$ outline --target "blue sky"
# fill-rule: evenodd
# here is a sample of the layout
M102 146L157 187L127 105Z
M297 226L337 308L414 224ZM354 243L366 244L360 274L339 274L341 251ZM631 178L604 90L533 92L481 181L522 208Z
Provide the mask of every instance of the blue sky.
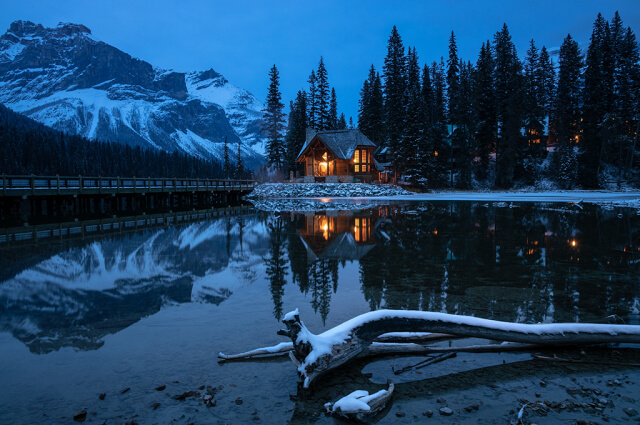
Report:
M13 20L30 20L48 27L55 26L61 21L85 24L96 37L156 66L181 71L201 70L212 68L221 73L232 83L248 90L264 101L268 84L268 70L274 63L280 69L282 96L287 105L299 89L307 89L306 81L311 70L316 68L321 54L327 66L330 84L336 88L340 110L356 120L359 91L372 63L380 70L386 53L386 44L393 25L397 26L406 46L416 46L421 63L431 62L447 55L448 39L452 30L456 33L460 57L475 61L481 44L507 23L519 53L523 57L531 37L539 46L558 47L568 32L586 48L597 13L601 12L608 21L618 9L624 22L640 37L640 0L577 1L517 0L483 1L458 0L428 1L339 1L327 0L310 5L307 1L228 0L224 2L201 0L139 0L85 1L58 0L6 2L0 5L0 31L4 32Z

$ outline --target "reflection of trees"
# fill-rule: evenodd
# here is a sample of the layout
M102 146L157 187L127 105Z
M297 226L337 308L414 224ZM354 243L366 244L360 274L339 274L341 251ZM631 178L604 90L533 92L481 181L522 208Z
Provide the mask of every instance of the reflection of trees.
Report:
M554 203L554 208L530 204L520 204L514 208L458 202L436 204L433 208L415 214L395 214L383 229L389 239L377 245L368 255L360 260L361 289L371 308L418 309L473 315L512 321L538 322L549 321L597 320L608 314L629 315L638 292L637 259L639 236L639 219L630 213L619 219L616 213L587 206L583 212Z
M318 259L309 265L310 286L312 299L311 304L316 314L319 310L324 325L328 316L330 309L331 295L331 291L336 292L338 283L338 260Z
M311 305L315 312L319 312L324 323L329 315L332 292L337 292L339 275L338 271L339 259L333 259L319 258L310 254L298 233L297 230L306 226L306 218L302 215L295 215L288 223L288 250L290 265L292 273L292 280L299 288L301 292L305 294L309 293L311 297Z
M282 218L278 217L269 222L267 227L269 231L269 256L265 258L266 274L270 282L270 289L274 305L274 315L277 320L282 319L283 309L284 285L287 283L285 278L287 274L286 267L287 262L285 256L285 240L286 234L284 224Z

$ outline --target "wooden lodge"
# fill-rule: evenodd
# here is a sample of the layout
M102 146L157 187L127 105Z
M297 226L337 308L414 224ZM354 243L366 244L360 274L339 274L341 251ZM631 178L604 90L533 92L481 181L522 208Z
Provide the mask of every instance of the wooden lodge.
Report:
M297 158L297 162L302 165L303 170L304 182L325 182L329 183L348 182L371 182L379 179L378 171L376 167L373 154L377 146L356 128L348 130L341 130L312 132L308 133L307 139L300 153Z

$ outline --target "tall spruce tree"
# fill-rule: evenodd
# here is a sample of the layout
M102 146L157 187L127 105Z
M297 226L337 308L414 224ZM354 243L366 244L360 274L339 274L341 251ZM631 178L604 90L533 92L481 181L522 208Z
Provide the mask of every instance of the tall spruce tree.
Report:
M226 135L224 139L223 160L223 173L225 178L230 178L232 173L228 144Z
M297 156L300 152L304 144L306 138L307 118L307 98L304 91L298 91L296 98L292 105L290 113L290 124L285 138L286 154L286 171L296 171L296 162Z
M560 48L557 93L554 119L559 145L559 169L558 181L566 188L572 188L575 183L575 174L566 172L572 170L574 151L573 146L577 143L581 128L582 81L582 58L578 44L571 36L567 35ZM597 163L594 171L597 175Z
M401 151L400 147L403 131L405 108L404 102L405 96L405 81L406 63L405 52L402 40L395 25L388 40L387 50L387 54L384 60L383 70L384 88L385 137L392 155L392 161L396 167L405 159L401 157Z
M307 123L310 128L314 129L318 129L318 97L317 80L315 70L312 70L308 80L309 86L309 92L307 96L307 106L308 116Z
M474 76L474 85L473 94L475 109L477 117L477 124L475 138L475 146L479 159L478 167L476 173L479 179L484 180L489 176L490 154L494 151L498 128L495 96L494 67L494 63L492 49L490 41L483 43L480 51Z
M540 65L539 70L540 70L541 106L543 110L544 122L546 126L546 130L547 138L551 133L551 117L553 114L555 95L556 85L556 78L555 67L545 46L541 48L539 60Z
M432 115L433 123L430 134L433 148L433 166L429 171L427 177L430 187L441 187L449 183L445 174L448 170L448 164L451 154L447 139L448 135L446 118L445 71L445 66L442 57L439 63L433 62L431 69L431 78L433 90L433 98Z
M619 100L620 120L622 124L622 130L621 137L623 141L625 150L624 155L624 167L625 177L629 178L633 163L637 139L640 132L640 52L635 34L629 26L625 32L621 52L620 74L619 81Z
M331 92L329 112L329 116L328 129L330 130L334 130L338 129L338 111L337 98L335 88L331 88Z
M421 167L420 158L423 156L420 150L422 146L423 130L423 102L421 90L421 79L419 63L416 48L408 48L407 61L406 102L407 109L405 117L403 137L401 148L403 162L402 166L411 181L416 184L426 185L426 181L421 174Z
M243 161L241 154L242 154L241 145L242 147L241 141L242 140L238 139L237 151L236 162L235 178L240 179L244 177L245 173L245 169Z
M330 94L328 78L328 74L324 62L323 58L321 55L316 75L317 83L317 103L318 107L316 124L319 131L329 129L330 121Z
M277 68L274 64L269 73L270 81L265 108L263 111L263 130L266 134L268 139L266 149L267 160L268 164L275 167L279 170L283 168L285 153L284 143L282 139L282 132L284 128L284 113L283 111L284 105L281 100L281 95L279 87L279 73Z
M526 152L528 162L533 160L531 159L541 155L541 140L544 129L544 113L543 98L542 67L539 52L532 38L525 59L524 71L525 97L524 120L528 148Z
M460 101L458 105L458 122L457 153L456 158L459 177L458 176L457 187L463 189L467 189L471 187L473 166L473 154L474 150L473 141L473 136L477 120L475 113L475 106L473 102L473 82L474 68L470 61L466 62L460 60L459 97Z
M382 142L384 131L384 100L380 75L376 72L375 67L371 65L368 76L363 85L359 102L358 127L370 140L377 144Z
M506 24L494 37L495 51L495 92L497 108L497 114L499 125L499 141L496 146L496 186L503 188L512 187L516 180L524 174L521 155L524 140L521 133L523 115L524 89L522 74L522 67Z
M341 113L339 118L338 121L337 129L339 130L343 130L347 129L347 125L346 118L344 114L345 113Z
M437 165L433 137L434 120L433 119L435 106L434 103L434 92L431 80L431 69L425 64L422 70L421 92L422 118L422 132L417 149L418 149L418 161L421 166L419 169L419 181L421 185L431 188L435 186L433 178L434 170Z
M460 122L461 114L460 107L461 103L460 82L460 66L454 32L452 30L449 40L449 56L447 62L447 76L446 74L448 104L447 117L451 130L449 139L451 157L449 173L450 173L450 184L453 188L454 180L455 166L458 161L456 155L464 142L464 137Z

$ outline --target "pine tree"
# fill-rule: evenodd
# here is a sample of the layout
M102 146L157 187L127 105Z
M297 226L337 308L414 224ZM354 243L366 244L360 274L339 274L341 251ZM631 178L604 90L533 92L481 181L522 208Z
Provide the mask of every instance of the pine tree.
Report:
M225 178L230 178L231 174L231 165L230 161L228 145L227 141L227 137L225 135L224 141L223 162L223 171Z
M336 130L338 127L338 113L337 98L335 88L332 88L331 91L330 104L329 111L329 115L328 130Z
M353 120L353 119L350 115L348 127L349 129L353 129L355 128Z
M304 91L299 91L290 109L290 124L285 138L286 154L286 171L296 171L296 162L297 156L300 152L304 144L306 138L307 118L307 106L306 95Z
M347 125L346 118L344 114L345 113L341 113L339 118L338 120L338 124L337 129L339 130L343 130L347 129Z
M451 184L453 187L456 160L456 156L463 142L462 130L460 127L460 100L459 62L454 32L452 31L449 40L449 56L447 62L447 73L446 77L447 87L448 109L447 114L448 122L451 127L450 142L451 155L450 170L449 168Z
M318 103L317 84L316 86L317 79L315 74L315 70L312 70L308 80L309 86L309 92L307 96L308 123L308 126L313 129L318 129Z
M263 130L267 135L268 139L266 149L267 159L268 165L275 166L278 170L282 170L285 150L282 138L282 132L284 128L284 115L283 111L284 105L281 100L281 94L279 88L279 73L275 64L269 72L270 82L265 109L263 111L263 117L264 125Z
M318 130L322 131L328 129L330 124L330 95L328 79L328 74L321 55L316 75L317 81L317 102L318 108L317 113L318 113L316 122Z
M372 141L377 144L381 143L384 130L384 100L380 75L376 72L375 67L371 64L368 77L363 84L360 94L358 120L358 129Z
M400 145L403 132L403 128L405 108L404 102L405 96L405 83L406 61L404 47L400 36L395 25L388 41L387 54L384 60L383 70L384 86L384 97L385 135L387 143L392 155L392 161L396 167L404 160L401 157Z
M241 142L239 138L238 140L237 153L236 159L236 163L235 178L237 179L241 179L244 177L245 171L243 160L241 154Z
M421 125L420 136L417 143L416 150L417 165L414 171L416 175L414 179L418 185L425 187L434 187L435 180L432 180L433 176L433 171L436 167L436 161L435 150L433 140L433 126L434 100L432 83L431 82L431 70L428 65L423 65L420 88L420 95L421 115L419 121Z
M479 157L479 162L477 172L478 177L483 180L487 178L489 174L489 160L491 152L494 150L498 127L495 97L494 78L494 65L492 49L489 41L483 43L480 51L475 72L473 95L477 119L477 126L475 138L475 148Z
M551 117L553 114L556 84L555 68L553 63L545 46L542 46L540 53L539 62L541 95L540 100L543 113L543 121L546 125L547 129L547 135L551 135Z
M457 126L459 122L459 105L461 101L459 89L460 82L459 81L459 59L457 55L457 47L453 30L449 39L449 57L447 61L447 74L446 78L448 89L447 88L448 106L448 120L451 125Z
M577 43L569 34L564 40L560 49L557 93L554 120L559 142L559 164L569 164L573 161L569 158L573 153L573 145L578 142L580 131L580 121L581 117L580 110L582 94L582 57ZM558 178L566 187L572 186L574 182L573 174L569 175L562 175L568 169L560 167Z
M405 116L403 139L400 148L402 162L399 161L399 165L406 171L410 181L416 184L424 184L421 169L420 159L423 155L420 151L423 134L423 105L421 89L421 79L417 53L415 48L409 48L407 58L407 70L406 93L405 93L407 109Z
M640 132L640 122L638 119L638 111L640 111L640 53L635 35L629 26L625 32L621 52L621 58L619 83L620 87L619 90L620 96L619 100L620 120L623 124L621 137L625 144L624 163L624 168L627 179L632 168L637 139L637 133Z
M499 129L499 142L496 146L496 186L503 188L512 187L516 180L524 174L521 152L522 152L523 138L521 132L523 117L523 105L524 99L522 71L522 66L506 24L494 37L495 51L495 91Z
M450 150L447 141L448 135L446 123L446 105L445 88L444 61L441 59L440 63L433 62L431 69L431 77L433 96L433 101L431 111L433 122L429 137L431 141L433 150L432 165L426 174L430 187L441 187L448 183L445 173L448 169L447 164L450 158Z
M459 177L457 183L457 187L463 189L467 189L471 187L473 164L473 152L474 148L471 135L475 133L475 128L477 120L475 114L475 109L473 101L473 82L474 68L471 62L465 62L460 59L459 97L460 101L458 105L458 123L459 127L457 133L457 153L456 158Z
M527 153L527 160L532 161L534 157L538 157L541 154L540 149L540 143L544 127L543 89L542 84L542 69L538 50L532 38L525 60L524 70L525 112L524 116L525 132L527 139L528 148Z

